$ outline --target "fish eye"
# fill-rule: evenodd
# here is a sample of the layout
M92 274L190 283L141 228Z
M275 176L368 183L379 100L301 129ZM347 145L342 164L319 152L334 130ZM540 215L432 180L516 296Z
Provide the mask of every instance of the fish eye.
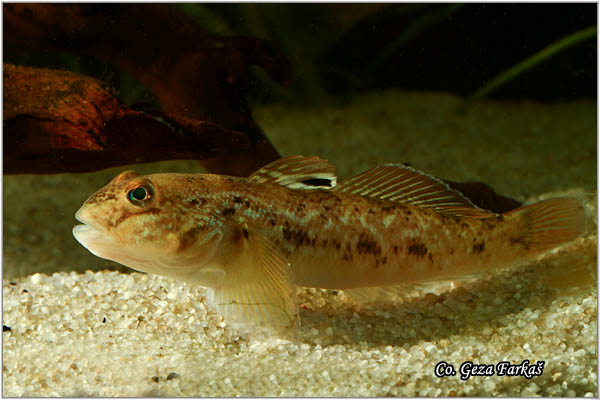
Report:
M150 188L146 186L142 185L135 188L129 191L127 195L129 201L134 205L139 206L143 206L146 202L152 198L152 192Z

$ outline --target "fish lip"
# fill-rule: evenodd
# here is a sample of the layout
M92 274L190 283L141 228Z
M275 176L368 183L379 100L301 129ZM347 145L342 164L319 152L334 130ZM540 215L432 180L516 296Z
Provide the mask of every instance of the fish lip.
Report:
M100 231L100 229L92 223L89 219L89 215L86 215L85 209L82 207L75 213L75 219L83 224L75 225L73 229L73 233L82 231L87 230L91 230Z

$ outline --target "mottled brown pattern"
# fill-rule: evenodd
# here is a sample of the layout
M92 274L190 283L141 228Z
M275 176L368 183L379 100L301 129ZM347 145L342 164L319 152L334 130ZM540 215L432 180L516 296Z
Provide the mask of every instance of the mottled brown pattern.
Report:
M235 214L236 210L235 208L231 207L229 208L227 208L223 209L222 214L223 216L227 217Z
M109 220L109 225L114 228L115 227L119 225L124 221L133 216L148 214L154 215L158 215L162 213L161 209L157 208L151 208L146 210L134 213L130 212L124 210L119 218L112 222L112 224Z
M350 242L349 241L346 245L346 248L342 258L345 261L349 261L349 262L353 261L352 246Z
M334 239L332 239L332 244L338 251L341 247L341 243L338 240Z
M485 247L485 243L482 239L482 241L473 245L473 253L478 254L482 253L484 251Z
M521 246L526 250L528 250L530 246L528 242L524 236L512 236L509 240L511 245L520 246Z
M314 246L316 239L317 238L311 239L305 230L300 229L296 230L295 229L291 229L289 223L285 222L285 226L282 230L283 236L285 240L297 246L306 245L310 245Z
M381 245L375 240L373 236L370 235L363 231L360 236L358 241L356 245L357 252L360 254L366 254L378 256L381 255L382 251Z
M188 201L188 204L192 206L195 206L199 204L202 206L203 205L206 203L206 200L202 198L198 198L200 199L192 199Z
M179 252L184 251L194 244L202 230L198 227L194 227L184 232L181 236L179 246L177 250Z
M422 257L426 255L428 251L427 247L420 240L416 238L412 238L411 243L408 247L408 253L414 255L418 257Z

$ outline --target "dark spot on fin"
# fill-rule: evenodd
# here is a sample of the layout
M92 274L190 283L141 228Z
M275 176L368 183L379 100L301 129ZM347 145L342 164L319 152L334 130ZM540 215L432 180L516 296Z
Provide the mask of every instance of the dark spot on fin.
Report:
M307 179L302 181L302 183L308 186L321 187L332 187L332 183L330 179L318 178L314 178L310 179Z
M254 173L247 179L251 182L261 183L270 182L293 189L316 189L324 187L336 187L337 179L335 172L335 167L326 160L317 157L289 156L275 161L265 166Z

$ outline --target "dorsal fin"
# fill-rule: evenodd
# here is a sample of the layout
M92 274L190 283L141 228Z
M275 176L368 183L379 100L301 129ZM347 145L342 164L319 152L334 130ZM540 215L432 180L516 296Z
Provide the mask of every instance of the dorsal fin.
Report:
M293 189L329 189L335 187L337 183L336 168L327 161L316 156L312 157L296 156L287 156L270 163L255 172L248 178L250 181L259 183L270 182L275 183Z
M370 198L385 200L393 202L410 204L423 208L429 208L439 213L457 216L466 216L478 218L483 218L495 215L494 213L478 208L467 198L457 191L452 189L445 183L439 179L407 166L399 164L386 164L382 166L373 168L357 175L337 185L334 190Z

